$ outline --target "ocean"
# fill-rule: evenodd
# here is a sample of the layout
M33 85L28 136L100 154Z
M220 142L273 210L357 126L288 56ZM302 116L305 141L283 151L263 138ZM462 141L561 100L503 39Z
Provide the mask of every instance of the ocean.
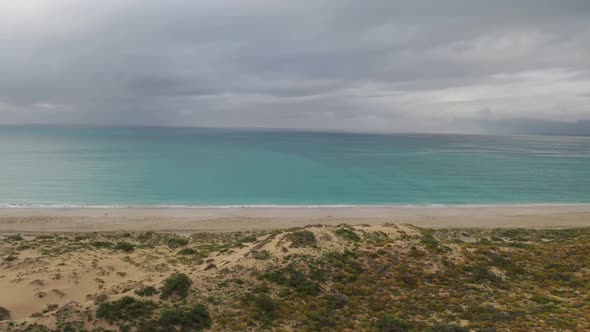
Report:
M510 136L411 134L364 134L245 129L84 127L62 126L0 126L0 206L204 206L279 205L418 205L590 203L590 137L544 136Z

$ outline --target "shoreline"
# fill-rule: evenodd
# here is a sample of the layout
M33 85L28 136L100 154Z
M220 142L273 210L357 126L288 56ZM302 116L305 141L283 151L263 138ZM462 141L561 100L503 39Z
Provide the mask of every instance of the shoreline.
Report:
M473 203L457 204L435 203L413 204L398 203L390 204L253 204L187 205L180 204L160 205L117 205L83 204L14 204L10 203L0 204L0 210L7 209L93 209L229 209L236 209L241 208L256 209L260 208L277 209L291 208L304 209L341 208L506 208L529 207L563 207L590 206L590 202L578 202L572 203L552 202L544 202L540 203Z
M36 207L0 208L0 232L8 233L125 231L200 232L221 232L280 229L306 226L312 224L336 225L341 224L363 224L376 225L388 223L401 224L411 224L419 227L434 228L565 228L590 227L590 204L572 204L532 205L487 206L478 205L442 206L295 206L184 207Z

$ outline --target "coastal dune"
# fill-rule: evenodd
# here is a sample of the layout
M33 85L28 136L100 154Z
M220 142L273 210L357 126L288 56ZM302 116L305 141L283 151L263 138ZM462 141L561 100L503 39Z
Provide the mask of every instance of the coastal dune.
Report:
M0 208L0 232L84 232L107 231L168 231L173 232L186 231L221 232L253 230L265 230L301 227L312 224L336 225L341 224L360 224L377 225L386 223L411 224L419 227L438 228L553 228L590 227L590 204L574 204L570 205L470 206L435 206L429 207L403 206L279 207L155 207L134 208L130 207L38 208Z

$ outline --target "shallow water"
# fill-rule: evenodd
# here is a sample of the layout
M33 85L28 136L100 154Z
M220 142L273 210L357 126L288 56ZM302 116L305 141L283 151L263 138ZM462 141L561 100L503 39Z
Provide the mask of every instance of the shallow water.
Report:
M285 205L464 204L577 203L590 202L590 137L542 136L505 137L470 135L378 135L263 130L163 128L121 128L22 126L0 126L0 204L49 205Z

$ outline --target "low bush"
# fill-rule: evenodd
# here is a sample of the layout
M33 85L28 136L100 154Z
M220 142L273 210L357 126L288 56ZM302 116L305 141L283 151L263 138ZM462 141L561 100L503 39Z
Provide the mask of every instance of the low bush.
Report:
M284 237L291 242L291 248L316 247L317 245L317 240L313 232L306 230L302 230L304 231L300 231L289 233Z
M34 324L28 325L26 329L23 331L28 332L52 332L52 330L51 330L45 326L35 323Z
M131 252L133 251L135 247L133 244L126 242L118 242L114 247L115 250L121 250L125 252Z
M248 292L242 299L242 303L248 306L252 318L261 322L265 325L269 325L271 322L277 318L278 305L276 301L267 294L262 294L254 295Z
M179 255L194 255L198 252L195 249L191 248L183 248L176 253Z
M346 240L356 242L360 241L361 239L352 228L340 228L335 231L336 235Z
M436 325L431 327L426 331L431 332L467 332L470 330L456 325Z
M253 235L247 235L239 240L239 242L246 243L250 243L255 242L257 241L257 237Z
M177 252L177 255L193 255L197 254L197 250L196 250L192 248L183 248Z
M272 256L269 250L257 250L252 252L254 258L258 260L267 260L271 258Z
M188 294L192 282L188 276L182 273L172 275L164 280L164 284L161 289L161 293L160 298L164 299L168 298L172 296L176 296L181 298L185 298Z
M90 244L97 248L112 248L113 246L114 245L110 242L100 241L95 241Z
M490 270L487 266L478 264L473 266L467 267L467 269L471 271L472 279L473 282L478 283L488 281L494 283L499 283L503 280L501 278L492 272Z
M313 296L318 295L322 289L318 283L308 278L303 272L292 266L286 266L288 267L262 273L259 278L281 285L289 287L298 293Z
M398 319L392 315L385 315L377 321L376 325L377 331L384 332L404 332L410 330L410 325L408 322Z
M96 317L106 320L110 322L117 321L123 321L127 322L134 321L141 319L149 318L154 310L157 306L153 301L141 301L129 296L126 296L116 301L106 302L99 305L96 311Z
M143 297L148 296L152 296L158 291L152 286L147 286L135 291L136 294Z
M423 230L422 232L423 236L421 242L428 248L433 249L438 247L439 243L433 235L431 230Z
M201 304L197 304L190 307L176 307L163 309L159 320L160 325L171 331L200 331L211 327L211 318L206 306Z
M175 249L184 246L188 245L189 242L188 239L182 238L172 238L167 241L168 248Z
M20 241L24 240L22 236L19 234L14 234L16 235L12 235L6 236L6 239L16 241Z

